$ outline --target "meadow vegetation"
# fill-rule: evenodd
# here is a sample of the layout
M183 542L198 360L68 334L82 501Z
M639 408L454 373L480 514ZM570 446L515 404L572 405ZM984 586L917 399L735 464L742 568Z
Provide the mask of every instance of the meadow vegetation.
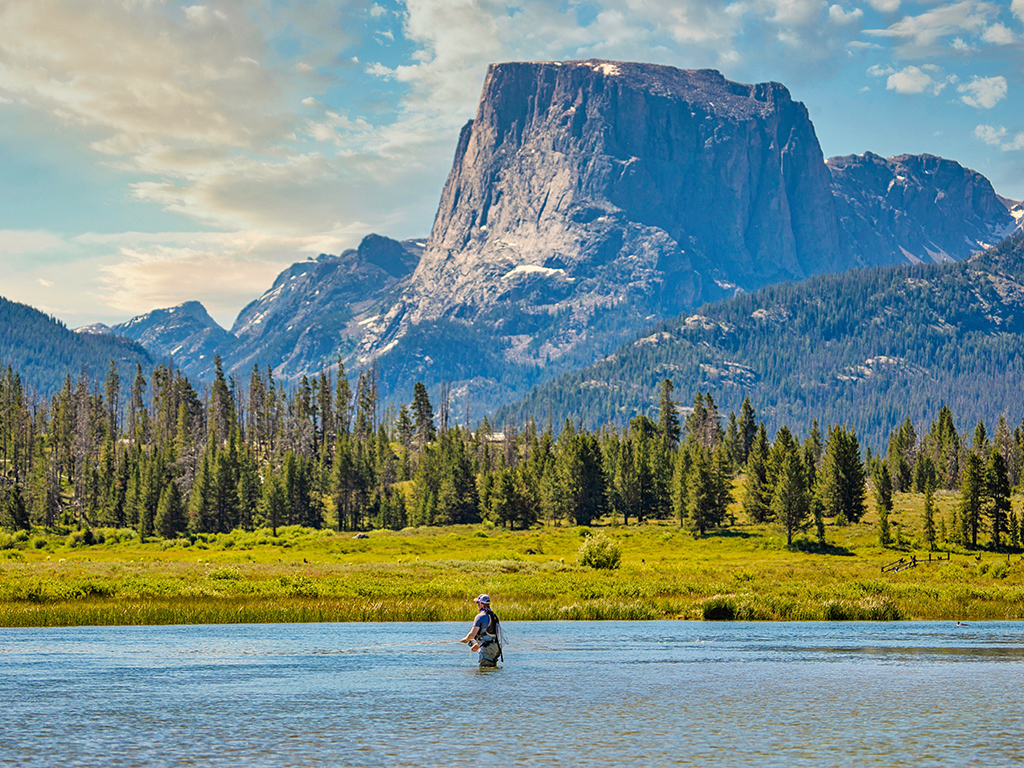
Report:
M255 531L143 540L131 529L72 530L48 534L40 529L0 534L0 626L39 626L336 621L416 621L469 620L474 610L469 598L484 590L492 595L503 620L596 619L853 620L938 619L971 620L1024 618L1024 557L939 543L939 550L930 553L923 539L924 494L907 493L894 495L888 548L878 542L878 512L873 508L857 523L827 526L825 545L815 536L797 535L791 546L778 523L735 525L700 535L667 520L615 526L609 517L592 527L540 525L514 532L488 523L373 531L362 536L293 526ZM958 493L938 493L934 499L940 528L961 501ZM882 572L882 565L916 555L919 566L898 572Z

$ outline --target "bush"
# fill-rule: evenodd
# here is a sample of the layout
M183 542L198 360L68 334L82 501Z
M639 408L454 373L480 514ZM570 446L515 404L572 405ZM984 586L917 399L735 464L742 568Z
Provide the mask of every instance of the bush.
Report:
M618 542L606 536L601 532L595 536L589 536L579 548L577 558L578 565L587 566L598 569L614 569L620 567L621 553Z
M731 621L735 619L736 614L736 610L731 600L725 597L717 596L706 601L702 607L702 615L704 620L711 621Z

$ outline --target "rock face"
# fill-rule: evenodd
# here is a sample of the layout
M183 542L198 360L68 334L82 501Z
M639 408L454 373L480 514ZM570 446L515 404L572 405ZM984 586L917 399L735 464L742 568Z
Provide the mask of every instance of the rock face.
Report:
M493 65L488 72L477 117L464 128L427 248L396 318L406 325L445 317L486 322L500 304L503 325L516 336L511 314L552 316L571 311L578 317L556 337L527 354L509 338L511 356L543 363L585 339L594 313L627 313L634 318L667 317L698 303L733 292L841 266L840 236L826 166L806 110L780 84L741 85L711 70L686 71L655 65L587 61L583 62Z
M1008 210L1007 201L999 197L985 177L952 161L929 155L903 155L886 159L870 153L862 155L831 158L827 162L846 247L854 264L868 266L909 261L916 263L958 260L997 243L1015 229L1016 221Z
M131 339L139 343L156 359L172 359L185 374L202 379L212 374L215 355L228 355L235 344L235 339L211 318L201 303L193 300L175 307L156 310L111 327L110 331L116 335Z
M280 274L269 290L242 310L229 332L215 323L199 302L187 302L175 308L157 310L106 330L139 342L157 359L171 359L185 375L202 380L212 378L215 355L221 355L224 372L247 376L254 364L263 368L270 364L279 378L289 379L318 374L323 368L336 364L339 355L351 363L351 355L362 335L366 319L378 313L381 301L394 302L393 291L401 292L417 263L424 241L397 241L371 233L358 246L337 256L322 254L316 259L296 263Z
M229 334L200 319L176 327L184 337L150 327L147 347L161 355L173 354L188 374L208 375L215 346L229 372L245 374L256 364L287 380L318 372L341 357L350 371L378 360L381 396L409 398L414 382L446 383L478 415L560 373L588 365L646 327L713 299L776 282L860 266L965 258L1011 231L1021 206L997 197L987 179L950 161L928 156L902 156L886 160L870 154L825 160L805 108L777 83L749 85L730 82L716 71L591 60L578 62L498 64L489 68L476 118L464 127L427 243L368 236L356 250L295 264L279 276L270 290L242 311ZM143 341L138 328L121 331Z
M276 375L287 378L316 373L337 362L338 355L348 359L363 336L365 324L379 313L378 304L385 300L394 301L394 293L400 293L418 263L423 244L420 240L399 241L373 234L364 238L357 249L344 251L340 256L322 255L315 260L298 263L281 273L268 291L241 311L230 332L238 339L238 346L230 360L230 369L248 371L254 364L274 366Z

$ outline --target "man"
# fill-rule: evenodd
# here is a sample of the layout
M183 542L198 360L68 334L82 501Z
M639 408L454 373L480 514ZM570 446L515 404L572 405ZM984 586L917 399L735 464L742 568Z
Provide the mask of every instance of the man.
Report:
M496 667L498 659L502 657L501 647L499 639L499 620L490 607L490 597L486 594L481 594L475 599L479 612L470 631L460 642L465 643L471 643L471 649L478 652L478 660L480 668L489 667Z

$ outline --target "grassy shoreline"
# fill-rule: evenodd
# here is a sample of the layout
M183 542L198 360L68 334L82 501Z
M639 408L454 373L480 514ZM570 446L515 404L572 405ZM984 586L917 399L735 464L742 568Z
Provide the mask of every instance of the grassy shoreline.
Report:
M901 528L901 547L879 548L872 515L857 525L828 529L826 548L801 537L791 549L772 527L740 525L698 539L669 522L595 528L620 544L623 562L615 571L576 566L576 553L590 530L547 526L513 533L485 525L372 532L364 539L345 533L284 528L275 539L269 531L239 532L180 540L142 542L125 531L94 531L91 545L80 531L61 536L34 534L0 549L0 627L164 624L469 620L475 611L468 599L483 590L493 594L503 620L646 619L820 620L1024 620L1024 557L951 548L952 558L897 573L882 573L881 565L912 555L927 560L928 554L913 537L920 500L910 494L899 499L894 520ZM940 508L956 502L952 496L940 501Z

